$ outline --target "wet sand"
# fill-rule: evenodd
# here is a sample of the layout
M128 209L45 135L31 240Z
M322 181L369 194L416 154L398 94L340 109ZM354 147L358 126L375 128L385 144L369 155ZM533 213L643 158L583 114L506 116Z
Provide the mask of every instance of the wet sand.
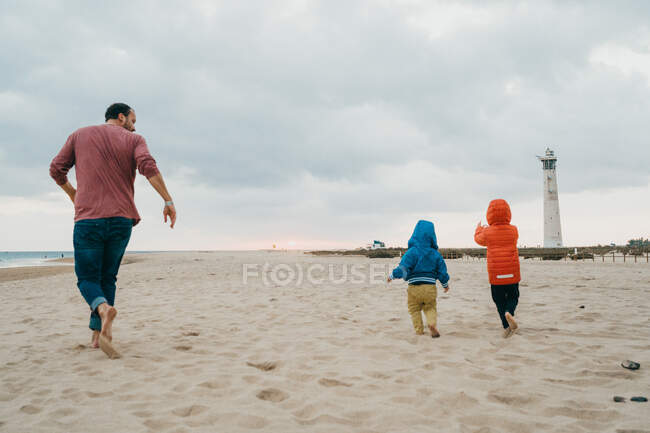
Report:
M74 266L62 266L35 266L27 267L5 268L0 268L0 283L41 278L58 275L59 274L65 274L74 273Z

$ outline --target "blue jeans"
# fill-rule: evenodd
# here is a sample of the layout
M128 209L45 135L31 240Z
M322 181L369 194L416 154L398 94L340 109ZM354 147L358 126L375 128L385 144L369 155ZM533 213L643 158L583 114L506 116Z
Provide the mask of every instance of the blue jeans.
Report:
M91 312L89 328L93 330L101 331L101 319L96 310L98 305L105 303L114 306L117 275L121 261L130 238L134 220L122 217L112 217L110 218L89 219L77 221L74 226L73 240L75 264L75 271L78 280L77 284L82 295L90 307Z

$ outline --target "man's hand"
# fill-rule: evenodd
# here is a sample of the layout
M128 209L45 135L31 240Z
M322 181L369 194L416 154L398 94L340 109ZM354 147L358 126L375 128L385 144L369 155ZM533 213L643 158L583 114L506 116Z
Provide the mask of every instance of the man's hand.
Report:
M389 283L393 280L390 275L387 277L387 283Z
M450 287L449 283L446 288L445 286L444 288L444 292L447 293L449 291Z
M169 215L170 221L170 228L174 228L175 223L176 219L176 211L174 205L166 205L163 210L164 222L167 223L167 219Z
M61 185L61 187L68 196L73 203L74 205L76 194L76 189L68 182L63 185Z
M176 219L176 211L172 201L171 195L169 194L162 176L162 174L158 173L153 176L148 178L149 182L160 195L165 202L168 202L172 204L166 204L163 210L164 222L167 223L167 217L169 216L171 223L169 228L174 228L175 223Z

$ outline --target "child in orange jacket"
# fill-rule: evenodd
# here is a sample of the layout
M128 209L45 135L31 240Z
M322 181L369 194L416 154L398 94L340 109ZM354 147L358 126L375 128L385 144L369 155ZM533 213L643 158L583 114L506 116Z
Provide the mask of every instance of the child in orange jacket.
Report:
M504 328L504 339L509 337L519 328L514 318L515 310L518 304L519 294L520 270L518 251L517 247L518 233L516 226L510 224L511 218L511 211L507 202L502 199L497 199L490 202L487 212L487 221L490 226L482 226L480 221L477 225L474 238L476 243L487 247L487 264L492 296Z

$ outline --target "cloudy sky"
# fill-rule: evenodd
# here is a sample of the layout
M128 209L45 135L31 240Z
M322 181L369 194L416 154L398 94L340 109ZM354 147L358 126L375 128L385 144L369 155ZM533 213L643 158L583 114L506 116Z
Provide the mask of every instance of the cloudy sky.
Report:
M435 222L441 246L473 246L473 229L493 197L510 201L522 246L543 243L542 167L535 157L548 146L557 152L562 229L567 246L625 241L650 234L650 6L645 1L613 2L444 2L426 1L185 1L63 2L1 2L0 16L0 250L72 249L73 206L48 175L49 163L73 130L102 122L106 106L115 101L126 102L137 111L137 131L145 137L177 205L179 218L174 231L162 225L162 201L141 176L136 182L136 202L143 218L133 235L130 249L216 249L305 248L357 247L376 239L403 246L418 218Z

